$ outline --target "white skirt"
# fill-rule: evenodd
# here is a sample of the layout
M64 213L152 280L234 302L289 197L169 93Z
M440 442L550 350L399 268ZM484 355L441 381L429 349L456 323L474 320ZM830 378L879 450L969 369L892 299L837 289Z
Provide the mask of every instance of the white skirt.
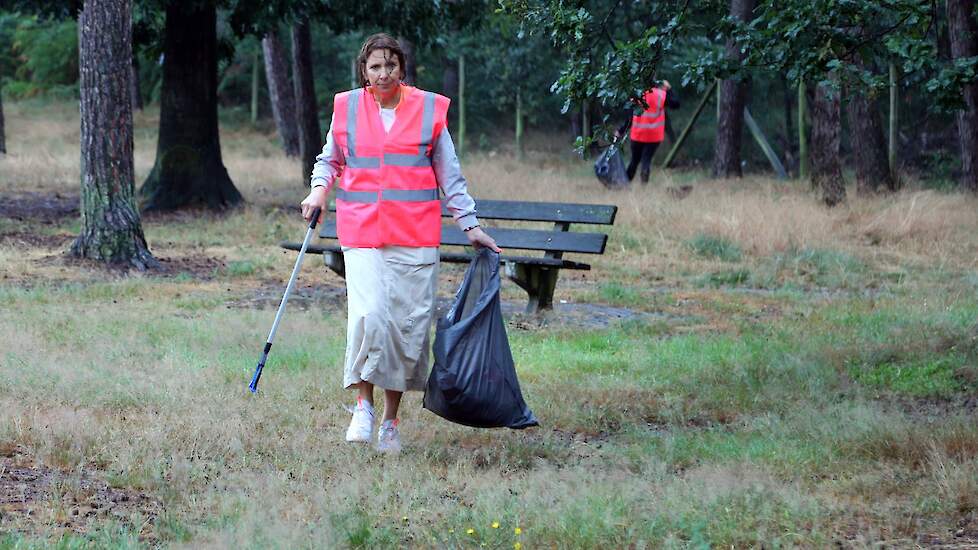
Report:
M429 334L434 312L438 267L438 249L433 247L422 248L391 246L382 248L343 248L348 298L348 324L343 386L349 388L364 380L384 389L399 391L424 390L427 378L430 346Z

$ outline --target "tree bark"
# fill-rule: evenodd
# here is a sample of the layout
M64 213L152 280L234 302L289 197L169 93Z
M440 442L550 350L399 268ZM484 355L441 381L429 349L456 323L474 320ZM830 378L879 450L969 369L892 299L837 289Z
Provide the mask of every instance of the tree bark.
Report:
M811 175L813 187L821 190L823 202L830 207L846 201L846 190L839 157L840 149L841 102L838 91L824 85L817 85L811 107L812 122L811 141Z
M870 98L862 91L854 87L850 87L850 95L847 107L848 117L856 176L857 192L864 195L883 190L895 191L894 180L889 169L886 141L884 137L878 101L876 98Z
M304 186L308 185L316 157L322 149L322 138L316 104L316 95L314 86L311 47L311 33L308 21L304 21L294 25L292 31L292 47L294 90L296 105L296 124L298 129L299 151L302 172L300 180Z
M262 43L267 85L274 118L285 153L291 157L299 156L299 144L298 129L296 123L295 97L292 82L289 76L289 65L277 32L271 32L263 38Z
M130 67L131 75L130 88L130 92L132 108L134 110L143 111L143 101L142 101L138 67L138 62L137 57L133 55Z
M789 85L786 75L782 74L780 80L783 97L785 124L785 133L783 141L784 153L784 162L786 167L789 172L793 170L795 165L795 156L794 152L795 138L796 134L793 125L793 119L794 117L792 105L793 96L796 95Z
M145 210L170 210L199 205L218 210L242 203L243 198L233 184L222 160L218 126L216 9L212 4L190 3L186 6L171 1L166 8L163 75L157 155L155 164L141 191Z
M405 56L404 81L407 85L415 86L417 81L417 77L416 50L413 42L403 37L398 37L398 42Z
M956 114L962 165L962 171L960 183L963 188L978 193L978 83L972 82L964 86L962 91L965 107ZM947 0L947 13L949 29L951 55L954 60L978 55L978 23L975 16L975 0Z
M79 16L80 117L81 123L81 232L71 246L71 253L76 256L114 263L128 263L140 269L159 265L149 251L142 229L134 198L133 135L130 80L132 64L131 33L131 0L86 0Z
M458 96L458 73L457 64L453 59L446 58L444 64L442 90L444 95L455 101Z
M742 177L741 158L741 148L744 120L743 112L748 100L750 81L746 78L740 79L731 79L723 80L720 85L720 105L716 139L713 173L716 178ZM755 0L731 0L731 16L745 22L750 19ZM743 55L735 40L731 38L726 42L726 55L728 59L743 60Z
M6 154L5 135L5 131L3 111L2 96L2 87L0 87L0 154Z

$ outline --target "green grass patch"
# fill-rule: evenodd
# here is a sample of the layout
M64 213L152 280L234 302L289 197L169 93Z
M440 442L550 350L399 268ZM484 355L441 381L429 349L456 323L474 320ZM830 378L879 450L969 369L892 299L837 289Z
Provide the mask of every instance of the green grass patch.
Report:
M641 292L634 287L616 282L609 282L607 283L601 283L598 288L598 295L601 301L615 305L630 306L640 305L644 300Z
M713 259L717 259L727 262L736 262L741 260L742 254L741 248L728 239L718 236L706 234L700 234L687 241L686 243L693 253L700 257Z
M856 257L844 252L826 249L805 248L801 249L793 249L774 255L765 262L752 279L756 286L767 288L776 288L784 286L801 285L831 288L856 288L860 286L868 272L867 266Z
M701 277L695 279L694 281L698 286L715 288L739 286L746 284L751 280L751 272L746 269L734 269L732 270L722 270L709 273Z

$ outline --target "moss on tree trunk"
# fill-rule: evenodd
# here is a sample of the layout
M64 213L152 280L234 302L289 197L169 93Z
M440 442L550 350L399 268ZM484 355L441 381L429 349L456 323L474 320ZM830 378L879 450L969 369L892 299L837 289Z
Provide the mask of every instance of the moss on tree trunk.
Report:
M71 253L76 256L116 263L129 263L141 269L158 265L147 248L134 198L132 107L130 93L131 63L130 0L87 0L79 17L80 95L81 133L81 232L71 246Z

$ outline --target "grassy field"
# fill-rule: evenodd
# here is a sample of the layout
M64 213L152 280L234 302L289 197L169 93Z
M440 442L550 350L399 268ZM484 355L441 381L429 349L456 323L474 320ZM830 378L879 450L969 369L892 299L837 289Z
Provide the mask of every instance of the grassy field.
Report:
M164 265L162 272L129 273L63 257L78 228L78 124L75 104L7 103L8 156L0 158L0 364L0 548L174 547L305 548L344 547L506 548L905 547L978 544L978 199L926 190L911 180L898 195L851 199L848 205L827 211L801 183L754 178L724 183L697 173L655 172L651 186L606 192L570 154L536 149L520 162L504 151L483 151L462 162L475 197L610 203L621 207L604 257L570 257L594 264L594 270L560 275L557 311L541 317L509 316L509 336L524 393L542 426L521 432L476 430L452 425L421 409L419 394L409 394L402 409L405 452L390 458L342 442L352 395L341 388L345 301L342 282L313 258L305 264L257 398L245 389L295 256L276 247L280 239L298 240L304 230L295 208L304 195L296 163L281 155L271 127L252 128L235 112L221 118L225 164L249 205L222 215L199 212L156 215L143 220L150 247ZM156 112L137 115L136 169L140 183L154 162ZM439 286L443 298L451 295L462 271L446 265ZM526 295L504 281L504 300L517 311ZM667 189L692 184L682 199Z

